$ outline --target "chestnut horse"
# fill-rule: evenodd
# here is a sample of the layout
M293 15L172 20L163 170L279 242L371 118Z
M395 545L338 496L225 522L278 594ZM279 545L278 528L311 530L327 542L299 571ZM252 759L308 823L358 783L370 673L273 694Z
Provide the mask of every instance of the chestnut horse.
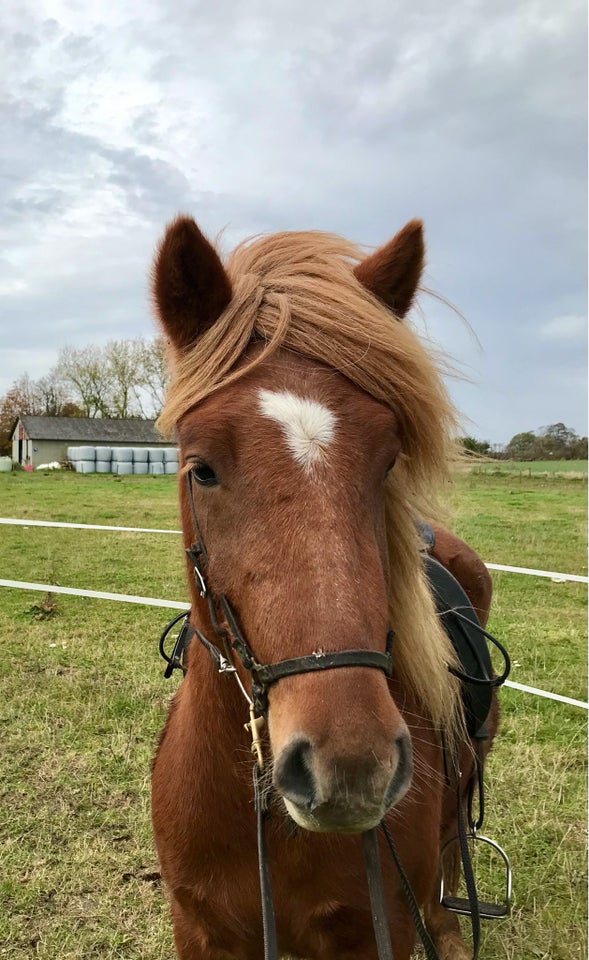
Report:
M227 598L258 664L343 651L384 651L388 630L394 630L392 676L365 664L285 676L269 688L263 746L270 808L267 841L280 951L307 960L372 960L377 956L359 834L385 819L441 960L469 958L456 918L436 902L441 845L456 832L456 787L445 779L441 733L466 782L474 760L464 727L460 685L447 669L456 657L437 615L425 574L417 520L433 516L435 491L445 480L456 419L436 363L404 318L413 302L424 265L422 222L412 220L387 244L368 256L341 238L321 232L282 233L241 244L225 263L189 217L170 223L156 256L153 279L154 306L170 345L172 379L160 426L177 437L181 451L180 500L185 548L201 536L206 549L206 582L211 596ZM234 676L221 676L206 647L193 638L187 652L186 675L172 702L153 766L151 814L162 873L169 888L177 954L183 960L258 960L263 954L261 910L246 703ZM484 625L492 591L486 569L474 552L451 533L437 526L435 555L461 582ZM384 889L395 960L409 960L416 930L400 881L383 851ZM212 614L190 560L191 625L209 640L216 637ZM251 692L251 676L236 656L234 666L246 694ZM489 722L490 742L497 726L495 704Z

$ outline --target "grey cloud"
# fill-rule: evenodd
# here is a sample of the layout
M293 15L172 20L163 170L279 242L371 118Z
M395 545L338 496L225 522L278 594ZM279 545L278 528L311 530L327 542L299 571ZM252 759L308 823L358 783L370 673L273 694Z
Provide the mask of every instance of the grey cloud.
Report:
M150 329L145 286L151 252L165 221L179 210L192 211L210 236L226 226L223 247L260 230L324 228L370 244L384 241L411 215L425 217L429 254L427 282L456 303L474 326L483 347L479 350L447 311L425 304L435 338L478 378L478 384L451 388L487 439L507 439L515 431L560 418L582 432L585 428L584 355L568 341L548 342L538 332L555 317L586 314L586 155L584 9L574 0L558 9L546 0L471 2L451 8L430 0L418 5L375 2L367 10L350 3L326 6L291 0L271 9L260 0L244 6L228 0L211 5L177 2L173 9L163 1L147 7L141 18L127 16L111 26L106 13L90 22L78 10L73 27L38 19L33 5L18 8L7 58L14 83L5 115L9 132L5 162L0 160L0 284L20 279L18 263L27 264L26 288L5 296L4 312L32 347L135 334ZM80 76L92 78L84 117L100 112L100 80L115 75L133 93L122 134L116 124L99 134L71 118L70 86ZM43 236L74 260L67 275L30 271L36 257L43 268ZM96 223L77 222L88 206ZM118 103L107 105L115 117Z

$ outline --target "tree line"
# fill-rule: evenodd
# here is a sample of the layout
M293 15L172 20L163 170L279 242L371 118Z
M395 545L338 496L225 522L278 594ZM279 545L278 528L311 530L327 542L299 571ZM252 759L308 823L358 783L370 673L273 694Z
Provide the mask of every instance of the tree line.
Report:
M56 365L47 375L35 381L25 373L15 381L5 396L0 399L0 454L11 453L11 431L18 416L22 414L71 417L132 418L155 419L162 410L168 379L165 340L161 337L147 340L141 338L114 340L102 346L92 345L80 348L65 347L60 351ZM472 453L495 458L512 460L587 459L587 437L581 437L561 422L537 430L517 433L504 448L473 437L460 438L464 449Z
M162 337L148 340L140 338L111 341L103 346L91 345L81 348L65 347L60 351L56 365L47 375L37 380L31 379L27 373L19 377L0 401L0 453L11 453L11 431L18 416L22 414L52 416L126 419L130 418L155 419L162 410L168 379L165 342Z
M588 438L578 436L576 432L560 422L534 430L518 433L503 448L497 445L493 446L487 441L481 441L471 437L460 438L463 448L469 452L493 458L517 461L562 460L586 460L588 456Z

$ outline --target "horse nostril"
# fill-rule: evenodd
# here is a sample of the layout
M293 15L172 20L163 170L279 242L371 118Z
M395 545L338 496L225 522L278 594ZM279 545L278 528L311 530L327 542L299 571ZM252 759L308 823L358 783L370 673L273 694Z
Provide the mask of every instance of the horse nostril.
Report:
M297 806L311 809L315 806L316 794L315 782L311 767L311 761L312 747L310 742L304 739L300 739L292 742L281 752L274 765L274 785L282 796Z
M388 808L401 799L405 794L409 788L413 772L412 749L412 743L410 735L407 730L403 730L395 739L395 744L397 748L398 754L397 766L391 782L389 785L385 798L385 803Z

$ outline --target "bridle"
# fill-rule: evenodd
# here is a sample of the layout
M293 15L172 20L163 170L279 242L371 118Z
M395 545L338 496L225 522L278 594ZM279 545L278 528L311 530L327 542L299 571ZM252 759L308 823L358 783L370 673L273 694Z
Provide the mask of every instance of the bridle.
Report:
M327 653L320 651L271 663L262 664L258 661L244 636L230 602L225 594L215 594L210 590L207 579L209 559L195 509L193 490L193 470L186 472L186 486L195 540L185 551L192 565L195 583L200 597L207 600L210 618L216 636L222 641L225 653L222 664L218 659L222 651L211 649L212 645L200 631L193 628L196 635L218 664L222 672L230 670L233 649L251 678L251 699L256 710L261 715L265 715L268 708L268 689L284 677L334 668L365 666L382 670L388 678L392 676L392 647L394 634L392 630L387 631L385 651L354 649ZM222 626L221 617L227 626Z
M260 664L242 632L238 619L226 595L213 593L208 584L209 559L195 508L193 488L193 469L186 472L186 489L195 540L186 550L199 596L206 601L213 630L222 645L222 649L190 623L190 612L180 614L168 624L160 640L160 651L167 662L165 676L169 677L176 668L186 671L182 657L192 636L196 637L209 653L219 672L233 674L249 706L250 722L245 725L252 735L252 751L254 755L253 781L258 833L258 853L264 936L264 960L279 959L271 885L266 853L265 822L268 810L261 782L264 761L260 733L268 707L268 689L285 677L311 672L348 667L364 666L382 670L388 678L392 676L392 651L394 630L387 631L384 651L355 649L327 653L320 651L272 663ZM393 960L383 887L376 828L361 835L379 960ZM425 948L427 960L438 960L438 955L421 919L419 908L396 853L391 835L384 821L381 825L401 878L401 882L409 899L410 910ZM233 650L252 679L250 697L233 663ZM167 656L164 646L166 637L173 625L184 619L171 654Z
M259 663L244 635L227 595L213 593L208 584L209 558L195 509L193 486L193 468L186 472L186 488L195 539L185 551L192 565L194 580L199 596L207 602L210 619L215 634L222 646L213 643L197 628L190 623L190 611L177 615L166 627L160 639L160 651L167 663L164 675L168 679L176 668L186 672L183 660L186 649L193 636L205 647L220 673L233 674L249 706L250 722L245 725L252 737L254 797L257 821L258 853L264 936L264 960L279 960L270 876L266 851L265 822L268 812L267 793L261 788L264 760L260 731L267 713L269 688L283 678L322 670L362 666L379 669L391 678L394 630L387 631L384 651L355 649L326 653L322 651L265 664ZM375 937L379 960L394 960L387 919L376 828L361 834ZM424 925L416 899L395 849L391 833L384 819L380 825L395 864L417 932L422 942L427 960L438 960L438 953ZM461 819L461 801L458 787L459 837L473 923L474 947L473 960L478 956L478 904L466 841L466 831ZM165 640L171 629L179 620L183 621L170 656L165 652ZM244 685L233 662L234 651L251 679L251 697ZM507 657L506 673L499 678L488 677L481 681L459 674L464 679L493 686L503 682L509 669ZM479 772L479 799L482 806L482 760ZM479 626L480 632L496 643L495 639ZM482 824L482 808L476 827Z

